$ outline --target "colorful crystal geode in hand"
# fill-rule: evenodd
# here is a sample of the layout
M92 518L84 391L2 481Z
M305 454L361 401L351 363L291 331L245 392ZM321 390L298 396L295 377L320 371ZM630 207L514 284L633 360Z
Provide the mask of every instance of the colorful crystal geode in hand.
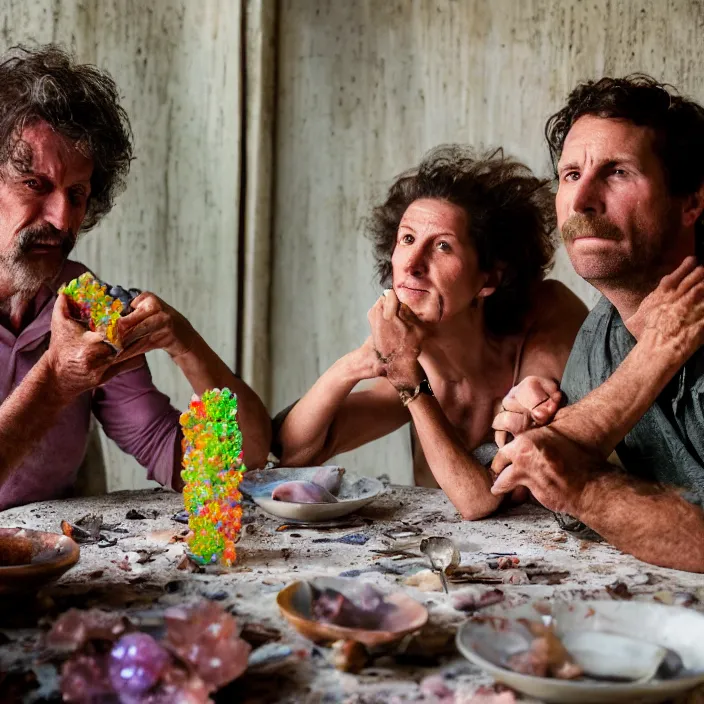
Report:
M126 290L119 286L111 286L95 277L90 272L86 272L59 289L59 293L66 295L69 299L69 304L73 314L93 331L103 334L107 342L119 349L122 347L118 331L117 323L120 317L128 313L131 301L141 292L137 289Z
M236 420L238 398L228 388L205 391L201 398L193 396L188 410L182 414L180 420L183 431L183 470L180 474L185 484L183 494L185 507L188 512L191 532L188 542L192 557L201 564L219 563L230 567L236 560L235 544L240 536L242 514L241 497L238 487L245 469L242 456L242 436Z

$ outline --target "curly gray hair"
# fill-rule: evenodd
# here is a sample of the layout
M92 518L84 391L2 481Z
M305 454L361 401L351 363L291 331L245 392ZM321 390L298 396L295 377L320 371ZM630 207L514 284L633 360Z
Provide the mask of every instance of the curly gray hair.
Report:
M24 127L38 121L45 121L58 133L74 141L81 152L93 159L94 164L91 179L91 191L82 230L91 229L112 208L115 198L124 188L133 152L131 127L126 113L119 103L119 94L114 80L105 72L92 65L77 63L71 55L56 45L47 45L36 49L20 46L12 48L0 63L0 165L5 166L24 158L24 151L19 143Z

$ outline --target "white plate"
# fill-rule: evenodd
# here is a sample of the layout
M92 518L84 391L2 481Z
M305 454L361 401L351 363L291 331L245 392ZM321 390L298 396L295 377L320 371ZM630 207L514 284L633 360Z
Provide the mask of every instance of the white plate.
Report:
M523 675L496 665L480 655L476 644L483 638L491 638L492 622L487 618L480 617L467 621L458 631L456 641L459 650L466 658L488 672L498 681L520 692L547 702L584 704L612 702L663 702L687 691L704 682L704 615L693 610L656 603L631 601L581 601L573 603L555 602L551 607L557 636L573 630L601 630L662 645L677 652L683 660L683 674L673 679L652 681L645 683L612 683L576 680L572 681ZM525 618L550 622L552 616L542 616L532 603L512 609L491 609L492 615L510 619Z
M285 468L278 467L273 469L255 471L246 473L240 486L241 491L251 497L255 503L268 513L287 520L307 522L325 521L353 513L374 500L383 490L383 485L379 480L369 477L356 477L348 473L343 474L341 486L337 495L338 501L334 503L300 503L279 501L271 499L271 493L276 486L286 481L309 481L320 467Z

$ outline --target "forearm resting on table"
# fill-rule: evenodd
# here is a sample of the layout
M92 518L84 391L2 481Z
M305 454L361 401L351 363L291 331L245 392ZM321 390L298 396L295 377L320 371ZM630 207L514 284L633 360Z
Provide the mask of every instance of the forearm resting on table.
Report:
M62 409L68 401L59 395L45 354L24 378L11 394L0 406L0 484L4 483L12 472L29 452L35 443L39 441L46 431L57 419Z
M645 340L637 344L618 368L606 381L579 401L558 411L554 420L550 425L557 432L566 436L571 440L606 459L652 405L679 368L680 364L662 351L654 350Z
M434 397L420 395L408 405L428 465L436 480L465 520L476 520L492 513L501 505L502 498L491 494L492 479L490 471L479 463L464 446Z
M575 516L617 548L647 562L661 566L704 573L704 514L701 509L685 500L677 489L637 479L605 463L603 471L593 471L578 499ZM682 360L664 350L656 348L642 337L612 376L578 402L559 411L550 427L581 446L591 454L606 459L651 406L682 364Z
M286 417L280 429L277 440L282 449L280 460L283 465L297 466L326 461L335 452L325 450L335 416L341 405L359 381L359 376L353 373L344 356L332 365L315 383L307 393L295 404Z
M588 481L580 499L577 517L596 531L615 547L644 561L659 566L695 572L704 572L704 513L700 507L688 502L677 489L635 479L617 470L606 470Z
M246 383L239 379L198 334L190 350L172 358L192 386L194 393L200 396L204 391L214 388L228 388L238 396L238 423L242 433L244 458L245 463L249 469L265 466L271 442L271 424L269 414L257 394L248 387Z

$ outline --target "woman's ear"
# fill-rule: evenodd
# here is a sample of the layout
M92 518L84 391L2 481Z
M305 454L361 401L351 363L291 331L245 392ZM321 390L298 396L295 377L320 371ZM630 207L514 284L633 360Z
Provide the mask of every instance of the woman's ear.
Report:
M503 268L495 268L492 272L487 275L484 285L476 295L477 298L485 298L493 294L501 283L504 273Z

